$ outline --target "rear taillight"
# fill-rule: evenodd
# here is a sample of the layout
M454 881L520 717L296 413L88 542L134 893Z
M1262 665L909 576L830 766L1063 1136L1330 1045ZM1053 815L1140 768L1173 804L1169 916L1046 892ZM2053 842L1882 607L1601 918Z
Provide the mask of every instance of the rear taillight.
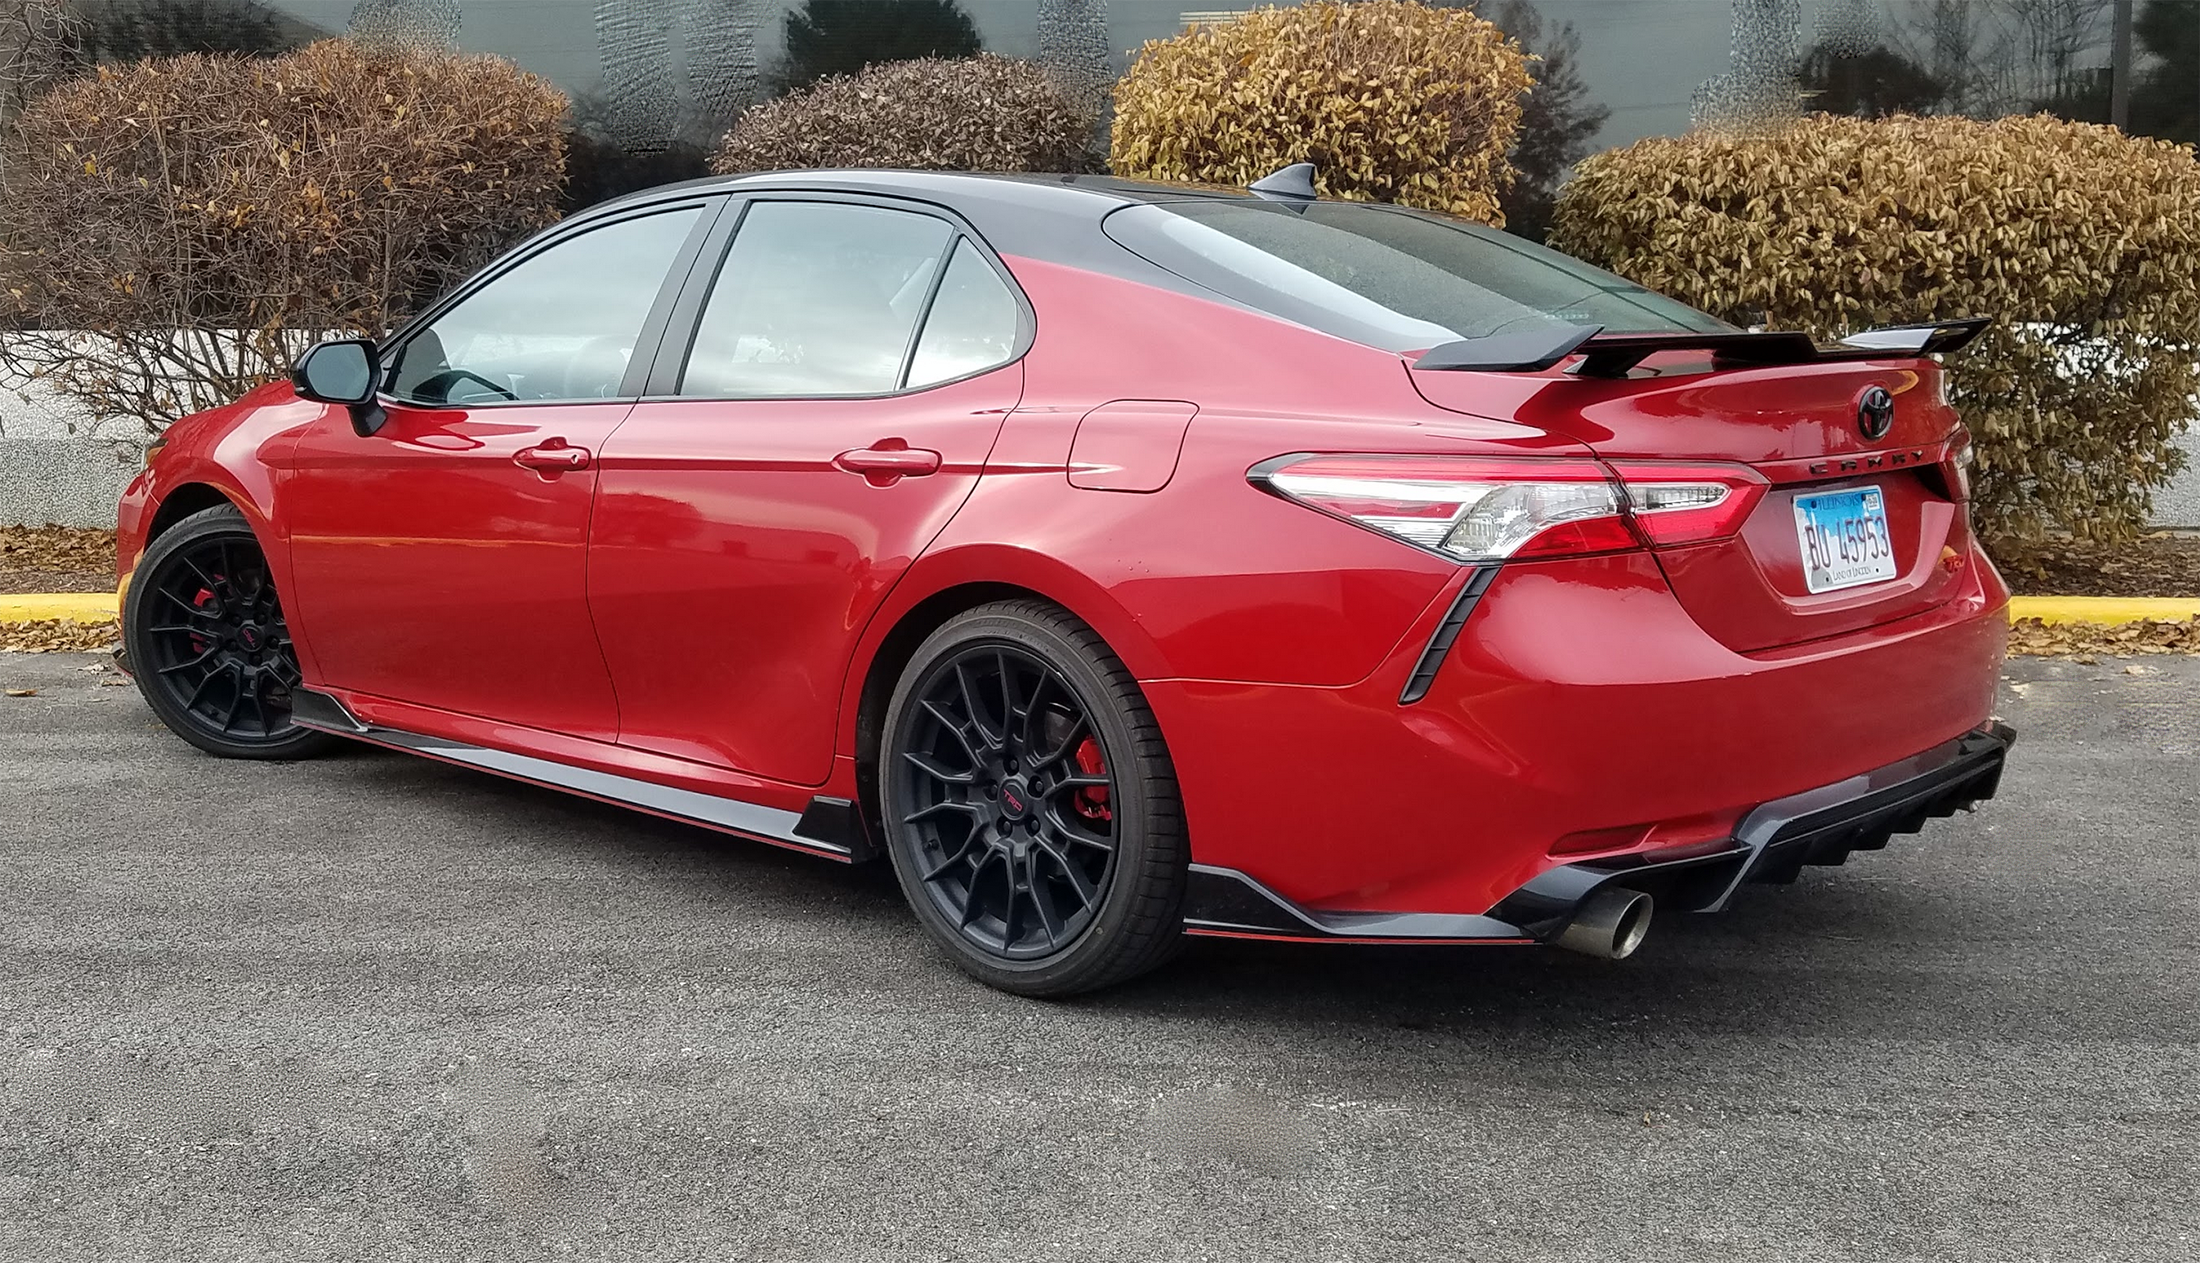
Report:
M1625 485L1635 529L1651 547L1670 547L1725 538L1737 532L1769 489L1768 480L1747 466L1726 464L1690 464L1655 462L1614 462L1611 467Z
M1973 442L1968 430L1959 429L1951 439L1945 462L1946 478L1951 499L1967 501L1970 495L1970 479L1976 456Z
M1723 537L1737 531L1766 489L1765 479L1743 466L1633 462L1611 467L1592 459L1358 455L1307 455L1265 462L1250 473L1253 483L1292 501L1462 562L1484 563L1516 558L1580 555L1691 543Z

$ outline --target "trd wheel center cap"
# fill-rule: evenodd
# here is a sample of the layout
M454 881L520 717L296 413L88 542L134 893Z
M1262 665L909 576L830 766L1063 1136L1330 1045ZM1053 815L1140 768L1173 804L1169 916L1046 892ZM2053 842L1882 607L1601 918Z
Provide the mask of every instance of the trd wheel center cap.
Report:
M1021 821L1029 815L1032 809L1032 794L1026 782L1020 777L1011 777L1001 784L998 801L1003 819L1009 821Z
M255 625L246 624L239 627L236 633L236 639L239 646L249 652L258 652L263 644L263 634Z

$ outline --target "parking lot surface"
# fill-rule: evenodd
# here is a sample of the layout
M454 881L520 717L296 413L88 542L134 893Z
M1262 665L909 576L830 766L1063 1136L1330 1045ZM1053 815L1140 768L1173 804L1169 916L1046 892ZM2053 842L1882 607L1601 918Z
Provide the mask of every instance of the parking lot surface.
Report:
M218 762L177 741L91 656L1 656L0 725L0 1259L586 1259L929 1260L2182 1259L2200 1242L2200 659L2013 662L2002 713L2022 734L1998 800L1786 889L1751 887L1729 914L1660 920L1641 956L1618 965L1542 949L1389 950L1202 943L1159 976L1072 1004L1016 1000L968 982L932 957L883 870L843 868L406 756L362 750L295 766Z

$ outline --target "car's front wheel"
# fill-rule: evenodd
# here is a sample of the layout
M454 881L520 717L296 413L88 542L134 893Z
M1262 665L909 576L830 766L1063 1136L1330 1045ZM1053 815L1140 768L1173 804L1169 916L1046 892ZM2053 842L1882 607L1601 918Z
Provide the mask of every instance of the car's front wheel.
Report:
M245 516L233 506L223 505L192 514L150 543L133 574L122 618L127 659L146 702L169 729L204 751L232 758L296 759L322 752L338 739L294 724L291 697L301 678L285 617L265 558Z
M899 883L927 932L959 967L993 986L1028 996L1063 996L1116 983L1161 964L1180 942L1187 850L1174 773L1160 731L1134 679L1095 632L1061 610L1034 600L980 606L949 621L921 644L900 680L887 711L879 772L884 830Z

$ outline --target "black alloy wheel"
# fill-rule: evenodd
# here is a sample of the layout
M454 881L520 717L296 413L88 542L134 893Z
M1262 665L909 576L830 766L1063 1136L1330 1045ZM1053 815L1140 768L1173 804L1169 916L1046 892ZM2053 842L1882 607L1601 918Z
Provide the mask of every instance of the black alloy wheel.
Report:
M1059 995L1103 986L1158 964L1177 943L1185 861L1180 811L1164 746L1136 685L1098 636L1060 611L1034 601L983 607L952 620L917 650L889 709L879 775L889 847L902 887L926 928L959 965L989 983L1024 994Z
M124 630L129 665L146 700L167 727L201 749L227 758L303 758L327 748L336 739L294 724L291 691L302 683L296 654L266 559L244 516L232 506L219 506L188 517L157 538L142 557L129 587Z

